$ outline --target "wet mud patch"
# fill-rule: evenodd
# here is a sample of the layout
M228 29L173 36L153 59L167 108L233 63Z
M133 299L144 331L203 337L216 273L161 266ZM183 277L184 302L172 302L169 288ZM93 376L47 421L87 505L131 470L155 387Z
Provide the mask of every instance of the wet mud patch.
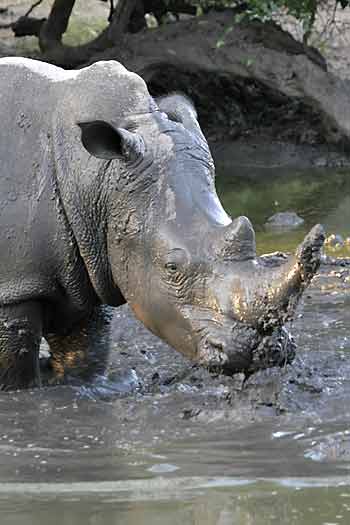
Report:
M137 440L152 442L154 434L163 440L181 438L187 434L200 434L231 426L246 426L254 422L272 418L292 419L301 415L308 418L311 414L320 420L341 417L350 405L350 341L348 330L350 319L350 269L327 264L322 267L320 273L313 281L298 309L296 320L290 328L298 345L297 356L292 364L259 372L247 379L241 374L230 377L210 373L201 367L194 365L150 333L134 318L127 307L117 309L113 321L113 347L109 381L120 380L122 376L132 378L133 391L129 390L124 401L131 409L133 416L129 420L125 410L126 434L137 436Z

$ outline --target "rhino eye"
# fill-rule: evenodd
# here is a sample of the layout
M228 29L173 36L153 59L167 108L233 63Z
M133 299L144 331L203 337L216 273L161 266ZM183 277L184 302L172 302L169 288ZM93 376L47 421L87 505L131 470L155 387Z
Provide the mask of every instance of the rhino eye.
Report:
M184 269L188 262L188 255L182 248L176 248L171 250L168 254L166 259L164 262L164 266L166 270L169 274L176 274L180 270Z
M165 264L165 269L171 273L175 273L178 269L178 265L174 262L169 262Z

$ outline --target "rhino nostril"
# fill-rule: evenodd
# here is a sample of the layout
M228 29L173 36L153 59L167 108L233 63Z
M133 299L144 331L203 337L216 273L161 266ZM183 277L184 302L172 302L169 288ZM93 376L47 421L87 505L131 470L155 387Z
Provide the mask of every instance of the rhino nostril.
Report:
M222 341L215 339L211 338L207 338L209 339L207 340L210 345L217 350L222 351L220 352L224 351L224 345Z
M222 369L225 365L228 358L225 351L225 343L218 338L209 336L203 340L202 344L200 347L200 353L199 362L207 366L211 370L215 370Z

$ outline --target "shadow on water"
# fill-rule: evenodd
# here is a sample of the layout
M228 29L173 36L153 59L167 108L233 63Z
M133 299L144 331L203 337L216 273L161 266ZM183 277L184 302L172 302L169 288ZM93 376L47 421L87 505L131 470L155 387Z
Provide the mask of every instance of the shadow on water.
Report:
M301 305L293 328L300 350L297 362L286 370L254 377L243 387L238 379L215 377L197 369L148 332L123 308L116 310L112 328L112 374L110 379L103 378L93 386L63 387L0 395L0 525L38 525L50 523L64 525L141 524L148 525L211 525L348 524L350 517L350 272L337 267L323 268ZM350 177L346 171L315 170L301 171L242 169L238 178L219 168L218 190L226 209L234 216L244 214L250 217L256 229L259 251L292 250L302 238L306 230L316 222L325 224L329 232L350 236ZM276 235L265 231L263 225L274 212L293 210L305 219L305 227L290 233Z

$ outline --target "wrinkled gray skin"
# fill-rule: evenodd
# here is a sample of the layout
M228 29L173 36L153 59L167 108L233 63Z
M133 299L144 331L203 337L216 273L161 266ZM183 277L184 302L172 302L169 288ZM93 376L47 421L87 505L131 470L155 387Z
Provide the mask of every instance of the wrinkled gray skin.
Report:
M179 95L170 95L155 102L150 96L142 79L114 61L97 63L80 71L65 71L47 64L20 58L0 59L0 224L0 385L4 389L42 385L38 354L41 336L47 340L51 351L49 383L77 375L88 379L104 370L108 355L108 318L103 305L118 306L127 301L139 319L153 332L194 361L228 373L242 371L250 373L259 368L282 364L292 359L295 347L282 325L292 313L297 299L317 269L324 234L319 226L312 230L291 261L278 268L272 268L256 256L254 232L248 219L240 217L232 222L223 209L215 192L213 162L191 102Z

